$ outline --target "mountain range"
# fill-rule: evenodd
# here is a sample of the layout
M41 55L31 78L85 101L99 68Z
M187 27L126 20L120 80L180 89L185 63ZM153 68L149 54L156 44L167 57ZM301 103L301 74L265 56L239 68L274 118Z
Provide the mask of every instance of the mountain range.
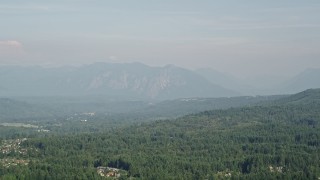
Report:
M100 63L78 66L67 66L51 68L47 68L38 66L0 66L0 97L21 96L102 96L116 100L136 100L147 99L159 100L183 98L196 97L227 97L243 95L257 95L280 94L295 93L307 89L320 87L320 69L309 69L286 81L277 86L271 87L267 90L257 88L229 75L210 69L199 69L194 71L182 68L172 65L167 65L163 67L153 67L138 63Z
M119 64L101 63L93 63L95 64L85 65L78 67L70 67L46 68L37 66L33 67L21 67L17 66L5 67L0 67L0 82L1 86L0 91L0 96L82 96L99 95L108 96L113 98L158 99L171 99L187 97L225 97L239 95L235 92L214 84L200 75L192 71L171 65L160 67L152 67L138 63Z
M266 77L257 79L252 82L253 76L251 80L240 79L224 73L208 68L204 68L194 71L205 78L211 82L219 85L226 88L234 90L244 95L260 95L283 94L292 94L300 92L309 89L316 88L320 88L320 69L312 68L314 69L307 69L301 72L293 77L283 80L279 80L275 81L274 77ZM265 84L262 88L261 84ZM259 83L256 82L259 81Z
M319 88L320 86L320 69L310 68L309 68L292 78L283 83L282 87L281 85L279 90L285 93L294 93L302 91L306 89L313 88Z

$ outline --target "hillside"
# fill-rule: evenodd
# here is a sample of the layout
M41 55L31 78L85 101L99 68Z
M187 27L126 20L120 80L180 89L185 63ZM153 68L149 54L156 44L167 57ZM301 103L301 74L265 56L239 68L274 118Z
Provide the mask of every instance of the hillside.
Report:
M7 168L4 176L9 177L14 173L18 178L22 176L33 177L70 178L70 177L98 179L97 167L108 167L120 168L128 174L121 178L154 179L215 179L224 178L247 179L317 179L320 175L319 163L320 145L320 103L318 101L309 103L285 103L277 105L273 105L233 108L225 110L214 110L186 116L172 120L164 120L116 129L109 132L89 134L80 134L64 136L52 136L29 139L22 144L21 148L30 149L36 149L36 151L28 151L28 156L20 155L14 155L23 159L33 157L32 165L22 166L18 169L13 167ZM311 93L309 98L320 99L316 94ZM300 94L291 96L292 100Z
M228 90L217 85L213 84L201 76L191 71L171 65L163 67L152 67L138 63L124 64L94 63L96 64L85 65L78 67L64 67L54 68L32 67L5 67L7 66L0 67L0 82L2 89L0 89L0 96L85 96L92 95L105 96L111 99L119 100L155 99L172 99L188 97L214 97L231 96L238 95L234 91Z
M210 68L203 68L195 70L195 72L205 78L212 83L217 84L228 89L237 90L237 92L239 92L243 95L256 95L257 93L257 89L253 86L247 85L249 84L242 81L244 80L240 80L230 75L214 70Z
M290 79L284 83L283 84L281 88L282 92L287 93L296 93L302 91L306 89L315 88L320 88L320 69L306 69L306 70L302 72L296 76Z
M303 91L296 94L290 95L292 96L285 97L275 101L276 104L302 104L319 103L320 101L320 89L310 89Z
M7 98L0 98L0 122L6 122L14 120L20 120L20 121L24 119L33 118L48 117L52 116L51 112L46 109L39 106L32 105L28 103Z
M57 96L49 97L23 97L12 99L6 99L16 103L15 106L8 106L2 110L4 110L8 117L11 115L10 110L15 111L14 115L27 118L38 117L35 115L47 113L49 115L55 114L56 117L86 112L93 112L101 114L106 114L118 116L119 115L125 115L129 117L143 117L147 119L152 118L172 118L208 110L219 109L227 109L233 107L252 106L256 104L272 102L285 96L280 96L244 96L225 98L227 97L215 98L187 98L159 101L117 101L111 100L107 97L103 96L84 96L62 97ZM23 112L34 112L38 111L39 113L34 113L34 116L27 115Z
M184 98L180 99L170 100L163 101L149 105L143 109L142 109L144 113L147 113L162 117L175 117L189 114L196 113L209 110L226 109L238 107L254 106L260 104L272 103L277 100L286 96L284 95L276 95L272 96L243 96L233 97L225 98L227 97L215 98Z

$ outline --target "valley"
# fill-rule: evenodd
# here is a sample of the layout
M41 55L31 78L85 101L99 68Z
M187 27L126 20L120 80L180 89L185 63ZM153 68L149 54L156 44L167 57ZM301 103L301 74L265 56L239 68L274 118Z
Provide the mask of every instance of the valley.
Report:
M238 180L320 180L320 0L255 1L169 0L138 0L107 1L95 0L68 0L46 1L39 0L17 1L1 0L0 8L0 180L213 180L217 179Z
M23 177L27 179L39 178L66 179L72 178L85 179L104 179L109 172L101 169L112 168L119 169L110 172L111 178L130 179L213 179L217 178L246 179L256 179L260 177L271 179L278 178L301 179L314 179L320 176L319 171L319 156L320 136L319 131L320 109L319 89L311 89L291 96L249 97L198 99L194 98L160 102L151 106L159 107L158 112L148 106L143 106L123 114L119 113L110 114L99 112L84 111L65 115L60 118L35 121L24 119L26 124L17 126L1 126L2 148L8 147L11 142L19 142L18 145L10 145L16 151L21 150L25 153L2 153L2 165L0 165L3 178L19 178ZM182 112L162 118L158 114L170 114L169 108L178 108L175 112ZM34 126L38 126L51 131L45 132L40 132ZM236 106L226 106L231 100L233 105L240 103ZM31 128L24 126L33 121ZM212 102L207 106L200 106L204 103ZM190 107L196 110L190 115ZM118 171L122 171L121 176L116 175ZM120 103L124 108L127 103ZM169 107L165 110L163 103ZM219 107L212 106L219 103ZM209 106L211 110L205 109Z

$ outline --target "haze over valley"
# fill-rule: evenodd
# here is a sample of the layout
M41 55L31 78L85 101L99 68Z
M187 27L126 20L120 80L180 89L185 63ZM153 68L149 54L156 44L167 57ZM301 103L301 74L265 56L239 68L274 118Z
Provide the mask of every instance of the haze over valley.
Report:
M297 0L269 1L230 0L224 1L165 0L159 1L151 0L129 1L67 0L45 1L35 0L23 1L0 1L0 180L65 179L261 179L320 179L320 0L301 1Z
M103 62L79 66L46 67L36 66L4 66L0 67L0 71L1 75L0 79L1 83L0 96L4 97L15 96L105 96L111 99L132 100L159 100L198 97L223 97L246 96L285 94L297 93L306 89L320 87L320 69L307 69L297 75L287 79L280 83L276 83L272 86L262 87L258 85L243 81L230 75L219 72L209 68L204 69L200 69L193 71L172 65L168 65L161 67L155 67L149 66L139 63L104 63Z

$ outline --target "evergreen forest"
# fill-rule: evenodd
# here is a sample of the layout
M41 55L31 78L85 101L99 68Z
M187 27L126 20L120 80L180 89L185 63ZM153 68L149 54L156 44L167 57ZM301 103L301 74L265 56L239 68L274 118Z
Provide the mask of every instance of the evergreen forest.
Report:
M108 126L108 121L103 121L103 116L94 123L89 128L83 125L70 133L60 133L52 128L52 132L44 133L31 133L30 128L1 126L0 179L140 179L320 179L320 89L311 89L289 96L285 96L275 100L236 107L208 110L172 118L128 122L118 126L111 122L112 127L101 129ZM97 171L103 167L117 168L122 176L112 177L101 176ZM131 118L122 115L122 120ZM89 130L96 127L97 131ZM118 119L114 118L114 123Z

